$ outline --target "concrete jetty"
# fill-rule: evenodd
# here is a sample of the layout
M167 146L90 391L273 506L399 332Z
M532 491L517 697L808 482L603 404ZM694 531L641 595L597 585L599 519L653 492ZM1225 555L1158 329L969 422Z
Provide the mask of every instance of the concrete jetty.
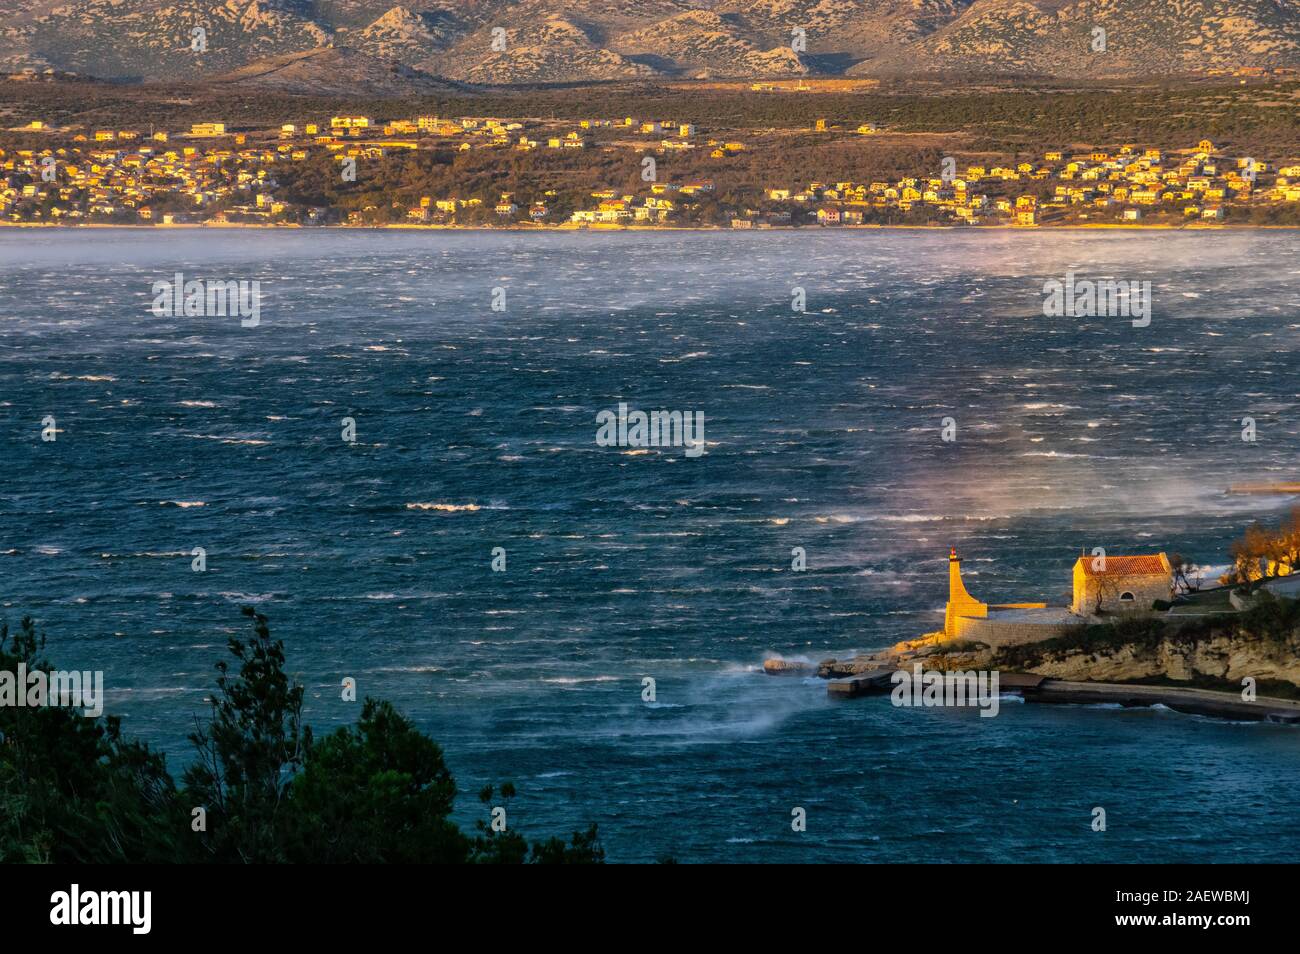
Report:
M1029 673L999 672L999 692L1020 695L1026 702L1081 705L1116 704L1126 708L1162 705L1177 712L1243 721L1255 721L1300 725L1300 701L1259 696L1253 701L1245 701L1238 692L1217 691L1190 687L1066 681ZM827 691L829 698L843 699L872 695L888 695L893 687L893 668L880 668L850 676L828 680Z
M1257 483L1233 485L1227 489L1227 494L1256 495L1281 494L1300 494L1300 482L1273 482L1271 483Z
M1118 704L1124 707L1147 707L1159 704L1178 712L1243 721L1264 721L1285 724L1300 725L1300 701L1258 696L1254 701L1245 701L1239 692L1229 692L1186 687L1083 682L1044 679L1040 686L1021 692L1027 702L1075 704Z
M834 698L849 698L864 695L887 694L892 687L891 678L896 670L892 668L880 668L849 676L829 680L827 687L828 695Z

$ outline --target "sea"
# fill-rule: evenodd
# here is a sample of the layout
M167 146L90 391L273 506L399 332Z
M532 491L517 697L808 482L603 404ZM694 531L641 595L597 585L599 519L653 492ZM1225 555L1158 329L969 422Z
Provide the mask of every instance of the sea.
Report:
M264 612L306 694L306 718L320 734L358 717L340 684L394 704L442 745L460 788L455 817L466 828L487 817L479 787L514 782L507 823L534 839L597 825L610 862L1283 862L1300 852L1300 728L1219 721L1157 709L1026 705L1006 697L994 719L971 708L894 708L887 697L832 702L821 679L763 675L762 660L843 658L941 627L950 547L961 553L967 589L984 601L1068 603L1072 565L1081 552L1184 554L1213 582L1249 522L1280 520L1294 498L1226 495L1230 484L1300 478L1300 231L799 230L757 233L18 228L0 230L0 608L9 625L34 616L58 667L104 671L107 710L182 769L229 637L249 632L241 606ZM1149 323L1123 316L1044 314L1045 285L1072 279L1151 282ZM598 416L619 409L702 414L704 451L598 442ZM160 312L158 286L183 281L257 283L259 320Z

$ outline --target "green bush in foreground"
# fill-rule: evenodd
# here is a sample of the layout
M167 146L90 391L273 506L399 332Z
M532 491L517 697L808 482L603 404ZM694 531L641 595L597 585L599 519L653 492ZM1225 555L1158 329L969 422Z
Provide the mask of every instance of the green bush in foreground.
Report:
M253 622L252 637L228 641L235 667L221 661L209 716L189 737L197 755L178 788L162 758L142 743L124 738L116 717L92 719L73 708L0 706L0 862L55 863L215 862L235 863L601 863L605 857L594 825L565 842L557 837L530 844L515 830L495 831L480 821L476 835L465 834L450 818L457 789L440 747L387 702L367 698L358 722L317 740L302 719L303 689L285 674L283 643L271 639L265 616L246 609ZM0 671L52 671L32 620L26 618L11 639L8 626L0 627ZM508 783L499 790L503 800L514 794Z

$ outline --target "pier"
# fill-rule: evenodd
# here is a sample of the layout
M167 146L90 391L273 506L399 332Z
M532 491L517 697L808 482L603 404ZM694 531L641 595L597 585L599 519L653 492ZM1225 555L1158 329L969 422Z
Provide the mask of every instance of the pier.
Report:
M850 676L828 680L827 693L833 698L848 698L865 695L886 694L893 688L891 680L895 669L889 668L881 668Z
M1020 695L1027 703L1090 705L1109 704L1129 708L1161 705L1178 712L1226 719L1300 725L1300 701L1260 696L1253 701L1245 701L1239 693L1189 687L1066 681L1034 674L999 672L999 689L1000 693ZM829 698L843 699L872 695L887 695L892 691L894 669L882 668L846 677L828 680L827 691Z
M1228 488L1227 494L1239 495L1300 494L1300 482L1275 482L1271 483L1260 483L1233 485Z

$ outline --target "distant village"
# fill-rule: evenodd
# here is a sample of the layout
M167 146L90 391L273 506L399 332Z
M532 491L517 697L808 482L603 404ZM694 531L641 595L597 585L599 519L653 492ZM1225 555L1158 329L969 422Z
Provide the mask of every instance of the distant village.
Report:
M357 114L257 131L233 131L220 121L198 122L186 131L48 128L40 119L14 130L25 148L0 148L0 224L197 224L478 226L600 228L709 225L745 229L802 226L837 227L900 223L968 225L1143 224L1214 223L1232 219L1237 212L1300 203L1300 157L1275 160L1226 154L1207 138L1173 152L1131 144L1079 153L1053 150L1032 161L960 165L955 160L896 180L770 182L748 193L726 187L728 163L752 147L744 141L709 136L690 123L627 117L576 121L425 116L382 122ZM533 194L449 191L352 209L296 201L284 187L296 164L320 161L336 164L343 183L397 154L420 152L627 150L653 170L632 190L625 182L575 195L562 178ZM670 156L699 151L711 161L712 177L674 180ZM843 128L818 119L808 133L849 137L882 135L871 122ZM708 219L697 213L708 202Z

